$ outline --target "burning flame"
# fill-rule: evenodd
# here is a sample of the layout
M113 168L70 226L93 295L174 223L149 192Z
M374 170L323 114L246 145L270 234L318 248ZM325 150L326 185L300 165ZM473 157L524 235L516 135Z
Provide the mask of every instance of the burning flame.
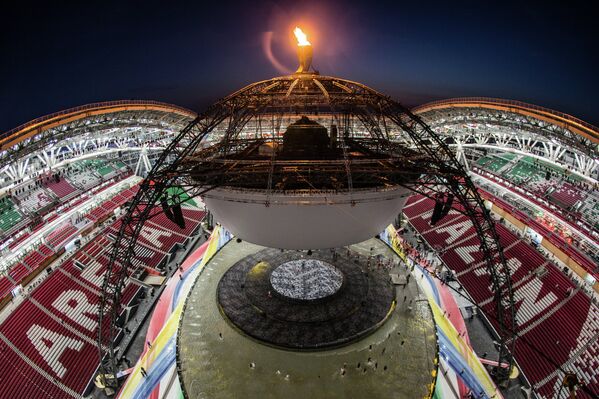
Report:
M294 36L295 34L298 44L298 46L309 46L312 44L307 40L307 36L299 27L295 27L294 32Z

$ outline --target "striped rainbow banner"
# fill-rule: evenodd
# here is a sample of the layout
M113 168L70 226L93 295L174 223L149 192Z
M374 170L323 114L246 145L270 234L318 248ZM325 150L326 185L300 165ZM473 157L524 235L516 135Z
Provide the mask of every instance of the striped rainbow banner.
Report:
M200 247L183 263L178 271L171 277L156 306L147 332L144 352L133 369L117 397L121 399L164 398L173 399L184 398L176 367L176 344L179 321L181 317L186 298L196 278L210 259L232 238L231 234L221 226L216 226L209 240Z

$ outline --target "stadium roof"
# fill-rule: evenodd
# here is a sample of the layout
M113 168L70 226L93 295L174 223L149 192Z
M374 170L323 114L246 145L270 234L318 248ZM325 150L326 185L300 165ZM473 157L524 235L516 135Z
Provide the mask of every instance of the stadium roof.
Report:
M21 157L32 151L21 151L24 144L30 144L37 141L41 144L50 139L57 140L56 133L53 129L92 117L127 112L141 112L159 114L170 114L185 119L193 119L198 115L194 112L182 107L156 101L138 100L122 100L116 101L94 103L68 109L40 117L0 134L0 160L10 150L18 153L17 157ZM70 133L59 138L67 138L77 134L77 129L69 129ZM30 145L28 150L32 150Z

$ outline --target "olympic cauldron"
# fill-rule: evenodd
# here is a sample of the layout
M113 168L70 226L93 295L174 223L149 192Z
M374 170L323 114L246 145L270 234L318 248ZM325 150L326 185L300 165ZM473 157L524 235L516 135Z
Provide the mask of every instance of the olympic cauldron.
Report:
M215 219L237 236L250 242L268 247L290 249L318 249L342 246L363 241L378 234L401 212L411 188L422 173L428 173L423 155L405 133L415 117L398 103L364 85L343 79L321 75L311 68L312 51L310 42L298 35L299 67L295 74L254 83L223 99L210 108L204 118L205 129L210 131L182 162L184 172L203 192L202 198Z
M315 73L297 73L253 84L222 100L219 107L226 108L222 120L203 141L198 150L184 160L184 167L197 185L206 190L202 198L215 219L240 238L267 247L291 249L315 249L336 247L361 242L378 234L401 212L411 188L423 171L422 154L402 140L403 113L390 105L396 105L386 97L361 84Z

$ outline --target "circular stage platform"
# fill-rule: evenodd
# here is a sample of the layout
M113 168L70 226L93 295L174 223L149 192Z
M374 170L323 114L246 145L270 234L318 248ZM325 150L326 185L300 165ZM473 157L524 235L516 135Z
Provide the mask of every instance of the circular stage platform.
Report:
M309 257L305 252L273 249L268 248L246 257L233 265L220 280L217 292L219 305L224 316L237 328L244 333L267 344L295 349L312 350L341 345L360 338L376 329L390 314L395 302L395 291L388 273L380 270L368 270L368 258L351 251L315 250Z
M338 249L335 258L330 250L314 251L310 256L305 252L275 250L245 242L230 241L205 265L188 296L180 323L177 350L178 375L186 397L215 399L228 398L298 399L302 398L321 399L337 397L402 398L427 397L432 380L437 353L435 327L427 300L420 292L413 278L404 285L391 286L389 273L399 275L399 280L409 272L387 246L379 240L372 239L350 247L352 256L347 256L347 248ZM392 260L393 270L385 270L375 262L368 267L365 262L369 255Z

